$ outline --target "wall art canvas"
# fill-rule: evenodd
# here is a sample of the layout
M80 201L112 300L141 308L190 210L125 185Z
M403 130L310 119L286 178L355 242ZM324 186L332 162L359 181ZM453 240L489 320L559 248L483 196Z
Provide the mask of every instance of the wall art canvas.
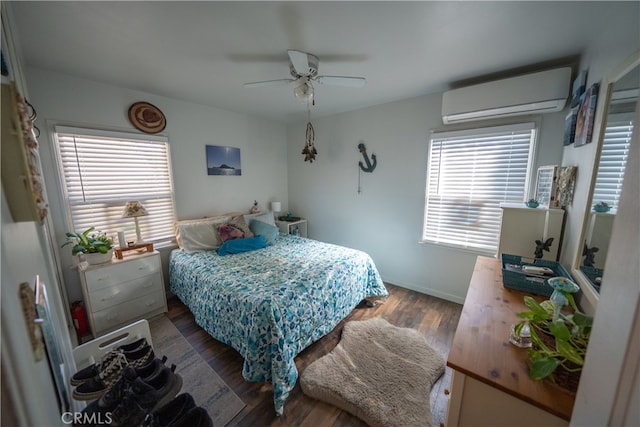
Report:
M572 107L570 111L566 117L565 121L565 125L563 141L563 145L566 146L574 143L575 137L576 125L579 107Z
M595 112L597 101L599 88L599 84L596 83L591 86L585 93L581 104L580 105L576 122L575 139L574 147L578 147L590 143L592 139L592 135L593 131Z
M216 175L239 176L241 175L241 164L240 149L235 147L220 146L206 145L206 151L207 169L208 175Z
M582 69L579 73L573 83L572 87L572 91L570 105L571 108L578 107L581 102L583 98L583 95L586 89L586 79L587 71Z
M557 181L555 201L554 207L565 207L571 205L573 198L577 168L576 166L566 166L560 168Z

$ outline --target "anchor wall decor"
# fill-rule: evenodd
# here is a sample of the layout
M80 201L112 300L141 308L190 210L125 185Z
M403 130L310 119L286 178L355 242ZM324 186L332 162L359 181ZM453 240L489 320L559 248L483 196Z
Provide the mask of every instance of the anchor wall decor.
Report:
M359 165L362 171L367 172L373 172L377 165L376 155L374 154L371 155L371 159L373 162L373 164L370 160L367 154L366 149L364 143L358 143L358 149L363 156L366 164L366 169L364 166L362 161L359 162Z

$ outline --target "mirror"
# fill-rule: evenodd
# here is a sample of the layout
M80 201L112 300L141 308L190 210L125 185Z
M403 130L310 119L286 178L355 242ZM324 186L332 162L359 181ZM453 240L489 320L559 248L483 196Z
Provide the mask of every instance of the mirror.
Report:
M574 276L581 285L583 292L595 307L601 287L607 285L602 282L611 233L622 188L626 162L634 124L633 119L640 93L640 54L636 54L611 75L608 81L605 107L602 115L594 173L589 200L589 205L584 219L582 244L573 269Z

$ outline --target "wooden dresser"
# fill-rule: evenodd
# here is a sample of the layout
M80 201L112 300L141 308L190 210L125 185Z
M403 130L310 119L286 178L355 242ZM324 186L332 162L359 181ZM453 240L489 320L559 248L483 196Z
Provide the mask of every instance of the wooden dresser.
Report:
M516 347L509 343L510 326L520 320L515 314L527 310L523 300L526 293L503 288L500 261L494 258L478 256L469 288L447 361L447 365L453 369L450 400L447 415L447 426L565 426L569 424L575 397L549 384L528 379L527 350Z

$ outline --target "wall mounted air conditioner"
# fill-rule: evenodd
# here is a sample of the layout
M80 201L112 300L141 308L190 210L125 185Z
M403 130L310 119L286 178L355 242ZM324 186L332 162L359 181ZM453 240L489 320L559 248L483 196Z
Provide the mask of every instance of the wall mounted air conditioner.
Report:
M561 111L565 106L569 93L571 74L571 68L565 67L513 77L448 91L443 94L442 105L442 117L445 124L529 114L535 114Z

